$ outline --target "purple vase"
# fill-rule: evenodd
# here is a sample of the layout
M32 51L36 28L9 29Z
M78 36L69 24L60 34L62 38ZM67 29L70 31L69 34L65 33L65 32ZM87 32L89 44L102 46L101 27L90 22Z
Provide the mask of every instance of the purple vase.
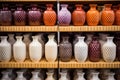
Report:
M67 9L68 5L66 4L61 4L61 8L62 7L58 14L58 17L59 25L69 25L71 21L71 14L69 10Z

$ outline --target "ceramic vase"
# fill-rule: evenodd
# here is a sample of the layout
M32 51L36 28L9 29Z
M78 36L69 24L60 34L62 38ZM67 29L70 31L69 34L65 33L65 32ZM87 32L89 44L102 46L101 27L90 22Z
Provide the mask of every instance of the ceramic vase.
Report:
M55 25L57 16L55 11L52 9L53 5L51 4L47 4L46 7L47 5L47 9L48 10L44 11L43 16L43 20L45 25L50 26L51 26Z
M86 73L82 72L81 73L77 73L78 77L76 80L85 80L84 75Z
M16 74L17 72L17 76L15 80L26 80L24 76L23 75L24 72L22 71L17 71Z
M84 25L86 16L85 12L82 8L83 5L78 4L74 5L76 6L76 8L73 12L72 15L72 19L73 25L77 26L81 26Z
M108 78L105 80L115 80L114 75L116 74L114 73L110 72L112 73L108 73Z
M58 14L58 17L59 25L64 25L62 26L66 25L69 25L71 21L71 14L69 10L67 9L68 5L66 4L61 4L61 9ZM66 14L66 15L65 16L65 14Z
M67 76L67 72L62 72L60 73L61 77L60 76L59 80L68 80Z
M0 50L0 61L5 62L11 61L10 60L12 56L10 55L12 55L11 50L11 45L7 40L7 36L1 36Z
M114 11L112 10L111 9L112 4L105 4L105 6L104 4L105 8L102 12L101 15L102 25L106 26L110 26L114 23L115 17Z
M120 25L120 4L118 5L119 9L116 11L115 16L116 24L119 25Z
M33 71L32 74L32 78L29 80L41 80L38 75L40 73L36 71Z
M54 62L57 58L57 50L58 52L57 44L54 39L55 35L48 35L49 40L48 41L45 45L45 57L48 62Z
M30 58L33 62L39 62L41 60L42 56L42 46L40 42L39 44L38 37L39 36L32 36L33 40L30 44L29 46L29 50Z
M24 42L22 40L22 36L16 36L17 41L14 43L13 48L13 54L15 61L19 62L23 62L25 60L26 56L26 46Z
M90 4L90 9L87 13L86 15L87 19L87 24L90 26L94 26L98 25L100 18L100 13L99 13L97 9L96 11L96 8L97 4ZM94 16L93 17L93 15L94 15Z
M11 80L9 76L9 72L5 71L3 71L2 74L2 78L0 80Z
M84 38L86 37L78 37L79 41L75 44L74 52L75 54L75 58L78 62L82 62L86 61L88 54L88 45L84 42Z
M49 72L45 73L47 74L47 78L44 80L56 80L53 78L53 74L55 73Z
M94 72L93 71L92 76L90 80L100 80L98 76L99 74L99 72Z

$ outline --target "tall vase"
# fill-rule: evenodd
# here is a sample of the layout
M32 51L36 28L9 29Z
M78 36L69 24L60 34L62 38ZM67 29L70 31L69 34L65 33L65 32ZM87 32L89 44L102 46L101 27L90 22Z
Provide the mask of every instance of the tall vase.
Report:
M17 72L17 76L15 80L26 80L24 76L23 75L24 72L22 71L17 71L16 74Z
M15 61L19 62L23 62L25 60L26 56L26 46L24 42L22 40L22 36L16 36L17 41L14 43L13 48L13 53Z
M59 80L68 80L67 76L67 72L62 72L60 73L61 77L60 76Z
M39 44L38 37L39 36L32 36L33 40L30 44L29 46L29 50L30 58L33 62L39 62L41 60L42 56L42 46L40 42Z
M58 14L58 17L59 25L64 25L62 26L66 25L69 25L71 21L71 14L69 10L67 9L68 5L66 4L61 4L61 8L62 7ZM65 14L66 14L66 15L65 16Z
M55 73L49 72L45 73L47 74L47 78L44 80L56 80L53 78L53 74Z
M73 25L77 26L81 26L84 25L86 16L85 12L82 8L83 5L78 4L74 6L76 6L76 8L73 12L72 15L72 19Z
M77 73L78 77L76 80L85 80L84 75L86 73L83 72L79 72L81 73Z
M54 62L57 58L57 50L58 52L57 44L54 39L55 35L48 35L49 40L48 41L45 45L45 57L48 62Z
M87 16L87 24L90 26L94 26L98 25L100 18L100 13L99 13L97 9L96 11L96 8L97 4L90 4L90 9L87 13L86 18ZM94 15L94 16L93 17L93 15Z
M86 37L78 37L79 41L75 44L74 52L75 54L75 58L78 62L82 62L86 61L88 54L88 47L86 43L84 42L84 38Z
M115 80L114 75L116 74L114 73L110 72L112 73L108 73L108 78L105 80Z
M38 75L40 73L36 71L33 71L32 74L32 78L29 80L41 80Z
M53 5L54 4L47 4L46 7L47 5L47 9L48 10L44 11L43 16L43 20L45 25L50 26L51 26L55 25L57 16L55 11L52 9Z
M116 23L118 25L120 25L120 4L118 5L119 9L116 11L115 15Z
M116 46L113 42L113 38L115 37L107 37L107 41L103 46L102 48L103 52L103 59L107 62L113 62L115 60L116 56Z
M2 74L2 78L0 80L11 80L9 76L9 72L5 71L3 71Z
M114 23L115 17L114 11L112 10L111 9L112 4L105 4L105 6L104 4L105 8L102 12L101 15L102 25L106 26L110 26Z
M69 37L62 37L63 41L60 43L59 50L60 57L61 61L62 61L66 62L71 60L72 56L72 45L69 41Z
M0 50L0 61L5 62L6 62L10 61L12 53L11 52L11 45L7 40L7 36L1 36Z
M93 71L92 76L90 80L100 80L98 76L99 74L99 72L94 72Z

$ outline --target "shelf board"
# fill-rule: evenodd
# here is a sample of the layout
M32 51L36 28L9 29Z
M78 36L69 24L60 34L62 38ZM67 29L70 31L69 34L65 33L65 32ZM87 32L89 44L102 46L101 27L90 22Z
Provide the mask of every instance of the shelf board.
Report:
M54 2L52 1L56 2L56 0L0 0L0 2Z
M57 26L0 26L0 32L57 32Z
M107 2L105 1L120 1L118 0L60 0L58 1L67 2L75 2L73 1L78 2L78 1L81 2L88 2L86 1L92 2L103 1Z
M108 31L106 32L111 31L109 32L114 31L120 31L120 26L59 26L59 31L62 32L80 32L78 31L83 32L83 31L86 32L101 32Z

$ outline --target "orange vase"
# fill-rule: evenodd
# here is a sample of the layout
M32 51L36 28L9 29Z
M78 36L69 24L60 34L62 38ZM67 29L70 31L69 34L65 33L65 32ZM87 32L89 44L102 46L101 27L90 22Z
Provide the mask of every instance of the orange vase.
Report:
M56 21L56 14L54 10L52 9L53 5L51 4L47 4L46 7L47 5L47 9L48 10L44 11L43 16L43 20L45 25L50 26L51 26L55 25Z
M116 24L119 25L120 25L120 3L118 6L119 8L116 12L115 14L116 18Z
M114 22L115 16L114 12L111 8L112 4L105 4L104 7L105 5L105 9L103 10L101 15L102 25L107 26L111 26Z
M73 25L77 26L81 26L84 25L85 21L85 19L86 15L84 10L82 8L83 5L78 4L74 6L76 6L76 8L73 12L72 15L72 19Z
M90 26L94 26L98 25L100 18L100 14L98 10L96 10L96 8L97 4L90 4L89 7L90 5L90 9L87 13L87 24Z

